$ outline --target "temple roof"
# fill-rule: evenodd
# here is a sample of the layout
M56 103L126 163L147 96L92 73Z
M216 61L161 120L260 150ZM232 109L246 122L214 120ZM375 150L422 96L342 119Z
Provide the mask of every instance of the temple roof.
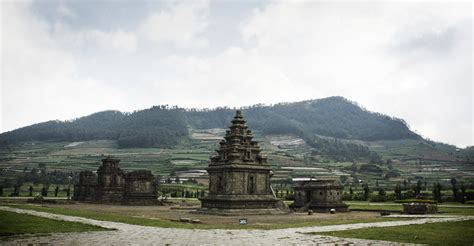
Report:
M267 160L260 155L261 150L257 142L252 140L253 138L252 131L248 129L248 128L240 110L237 110L235 115L228 130L227 130L223 140L219 142L219 147L216 151L218 155L211 157L211 165L228 164L265 164Z

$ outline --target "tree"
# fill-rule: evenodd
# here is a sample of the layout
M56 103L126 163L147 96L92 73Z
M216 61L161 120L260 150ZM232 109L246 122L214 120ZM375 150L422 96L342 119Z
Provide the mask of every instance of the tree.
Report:
M11 196L13 196L18 197L19 195L19 187L16 183L14 186L14 190Z
M42 191L42 195L43 197L47 197L48 195L48 187L47 186L43 186Z
M414 188L415 195L420 195L422 188L422 184L421 180L418 180L416 186Z
M464 183L465 182L461 182L460 191L461 189L461 202L464 203L466 199L466 189Z
M453 177L451 180L453 195L454 202L455 201L457 201L457 196L458 192L457 185L456 187L457 182L456 178Z
M397 201L398 200L401 200L402 198L402 190L400 185L398 184L397 184L394 191L396 196Z
M33 187L31 184L29 187L29 196L32 197L33 193Z
M437 183L434 183L433 186L433 192L432 190L433 195L433 199L434 201L438 201L438 195L437 197L438 192L437 187Z
M59 196L58 195L59 190L59 186L56 186L54 193L55 197Z
M353 194L353 190L352 185L349 189L349 192L352 197Z
M68 185L68 188L66 190L67 199L69 200L70 198L70 188Z
M370 190L368 185L366 182L363 187L364 193L364 200L368 200Z
M3 186L0 186L0 196L3 196L4 192L3 190Z
M384 189L383 188L379 188L379 189L378 193L379 197L385 197L386 193Z
M433 188L433 197L435 201L441 202L442 200L442 192L441 194L442 187L440 183L439 182L435 182L437 183L434 183Z

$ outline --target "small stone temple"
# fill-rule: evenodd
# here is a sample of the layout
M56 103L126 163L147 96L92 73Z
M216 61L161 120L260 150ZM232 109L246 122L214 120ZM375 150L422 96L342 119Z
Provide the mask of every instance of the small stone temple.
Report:
M227 130L224 139L219 143L219 147L216 151L217 155L213 156L209 165L206 169L209 175L209 195L200 199L202 208L199 212L204 212L220 214L232 214L241 213L250 214L281 213L281 203L273 194L270 183L271 172L271 168L266 159L260 155L261 150L257 142L253 140L252 132L247 127L240 110L237 110L234 118L231 122L230 130Z
M152 175L151 171L147 170L134 171L126 174L119 166L120 159L106 158L102 160L102 164L97 171L97 174L91 171L82 171L79 175L79 183L74 186L74 195L73 199L79 201L88 201L106 203L118 203L134 205L144 205L155 204L157 200L157 189L154 176Z
M319 212L329 212L332 208L339 212L345 212L349 211L348 206L342 202L343 186L337 178L311 178L308 180L299 182L293 187L294 191L294 203L290 205L290 208L302 211L311 210Z
M151 204L157 199L155 183L155 178L149 170L138 170L126 174L125 177L124 198L123 203L125 204L134 205Z
M73 199L80 201L91 201L95 199L95 190L97 186L98 179L97 178L97 174L91 171L82 171L79 175L79 184L74 186L74 194Z
M118 164L121 161L118 159L107 158L102 160L102 164L97 171L98 179L98 185L96 188L96 199L100 201L107 202L121 202L123 198L124 189L125 181L124 176L125 174L123 170L121 170Z

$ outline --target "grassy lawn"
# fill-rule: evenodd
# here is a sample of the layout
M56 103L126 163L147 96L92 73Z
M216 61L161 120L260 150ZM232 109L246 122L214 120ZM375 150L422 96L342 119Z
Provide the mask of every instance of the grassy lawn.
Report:
M414 225L378 228L359 229L342 231L310 233L315 234L340 237L349 238L354 238L376 240L381 240L406 243L410 243L434 245L473 245L474 241L474 221L470 221L452 222L436 223L420 225Z
M353 219L323 220L321 221L311 221L292 223L264 224L251 224L243 226L236 224L235 225L229 224L219 224L218 222L214 224L192 224L154 218L153 219L133 217L116 213L103 213L88 211L81 211L72 209L43 207L28 205L8 205L8 206L17 208L28 209L45 212L81 217L89 218L98 220L119 222L124 223L138 225L171 228L204 229L262 229L266 230L273 229L278 229L300 227L319 226L344 224L363 223L406 220L407 219L391 218L375 218Z
M402 211L403 209L403 205L401 204L387 204L379 203L355 202L349 202L349 208L352 209L376 210L391 210ZM461 206L463 205L459 205L460 207L438 207L438 211L445 214L460 215L474 215L474 207L468 207L470 208L462 207ZM456 206L453 204L445 204L447 205ZM444 204L437 204L442 206Z
M8 237L17 235L21 234L32 233L46 233L69 232L78 232L91 231L110 230L108 229L97 226L82 224L83 223L61 221L38 217L30 215L15 213L14 212L0 211L0 239L5 239Z

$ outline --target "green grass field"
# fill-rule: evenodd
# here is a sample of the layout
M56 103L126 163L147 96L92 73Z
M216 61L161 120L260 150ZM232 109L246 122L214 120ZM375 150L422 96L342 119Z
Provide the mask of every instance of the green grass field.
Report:
M10 237L22 234L50 233L67 232L76 232L93 231L110 230L98 226L88 225L74 222L70 222L54 220L28 215L11 212L4 211L0 211L0 239L6 239Z
M376 240L380 240L404 243L410 243L434 245L473 245L474 241L474 221L469 221L453 222L437 223L418 225L398 226L394 227L376 228L361 229L330 232L312 233L310 234L315 234L339 237Z
M391 166L400 176L388 178L384 178L384 172L389 170L388 164L377 165L383 173L361 171L360 166L367 163L358 159L353 162L340 162L313 156L311 147L304 143L296 145L285 145L285 141L295 141L295 136L265 136L255 131L255 138L261 145L264 156L268 157L268 162L272 165L275 175L272 181L275 185L280 185L292 178L314 176L344 176L347 181L344 185L346 193L352 185L354 192L362 192L362 183L368 183L372 191L376 190L376 183L390 195L396 184L403 184L404 179L409 181L405 190L410 190L419 178L427 182L427 188L424 192L431 196L432 182L441 182L443 189L443 194L447 196L451 187L450 178L457 177L459 183L464 182L468 184L472 183L474 169L474 165L468 163L456 162L456 156L447 154L441 155L438 148L413 140L402 140L367 143L361 142L380 154L384 158L394 158ZM9 149L0 149L0 183L4 188L3 196L9 196L17 179L43 166L47 173L58 171L75 176L71 183L77 183L77 172L87 170L96 171L104 157L111 156L121 159L120 166L123 170L128 171L144 169L151 170L154 175L160 175L165 179L174 171L180 171L194 169L203 169L208 165L209 157L214 154L214 149L218 147L220 135L215 135L216 140L198 139L189 139L180 143L172 149L148 148L118 149L116 141L109 140L96 140L72 143L68 142L38 142L21 144L13 146ZM28 178L21 188L20 196L27 196L29 184L32 180ZM68 183L63 181L58 196L65 196L64 188ZM50 180L51 185L48 196L52 196L56 183ZM35 188L34 194L40 192L44 184L40 182ZM353 164L356 170L350 170ZM313 170L300 168L313 168Z
M401 204L385 203L387 204L381 203L356 202L349 202L349 209L360 209L377 211L380 210L384 210L403 211L403 205ZM462 215L474 215L474 206L464 207L458 203L457 205L451 204L447 204L453 207L443 207L443 204L439 204L438 208L438 212L445 214Z
M199 229L261 229L265 230L290 228L297 227L322 226L329 225L350 224L359 223L366 223L388 221L394 221L405 220L407 219L383 218L349 219L314 221L310 221L294 223L262 224L241 226L237 224L233 225L227 224L219 224L216 220L216 224L191 224L159 219L155 218L152 219L133 217L116 213L102 213L87 211L83 211L54 207L56 208L43 207L28 205L10 205L7 206L18 208L27 209L44 212L74 216L100 220L118 222L136 225L150 226L168 228Z

